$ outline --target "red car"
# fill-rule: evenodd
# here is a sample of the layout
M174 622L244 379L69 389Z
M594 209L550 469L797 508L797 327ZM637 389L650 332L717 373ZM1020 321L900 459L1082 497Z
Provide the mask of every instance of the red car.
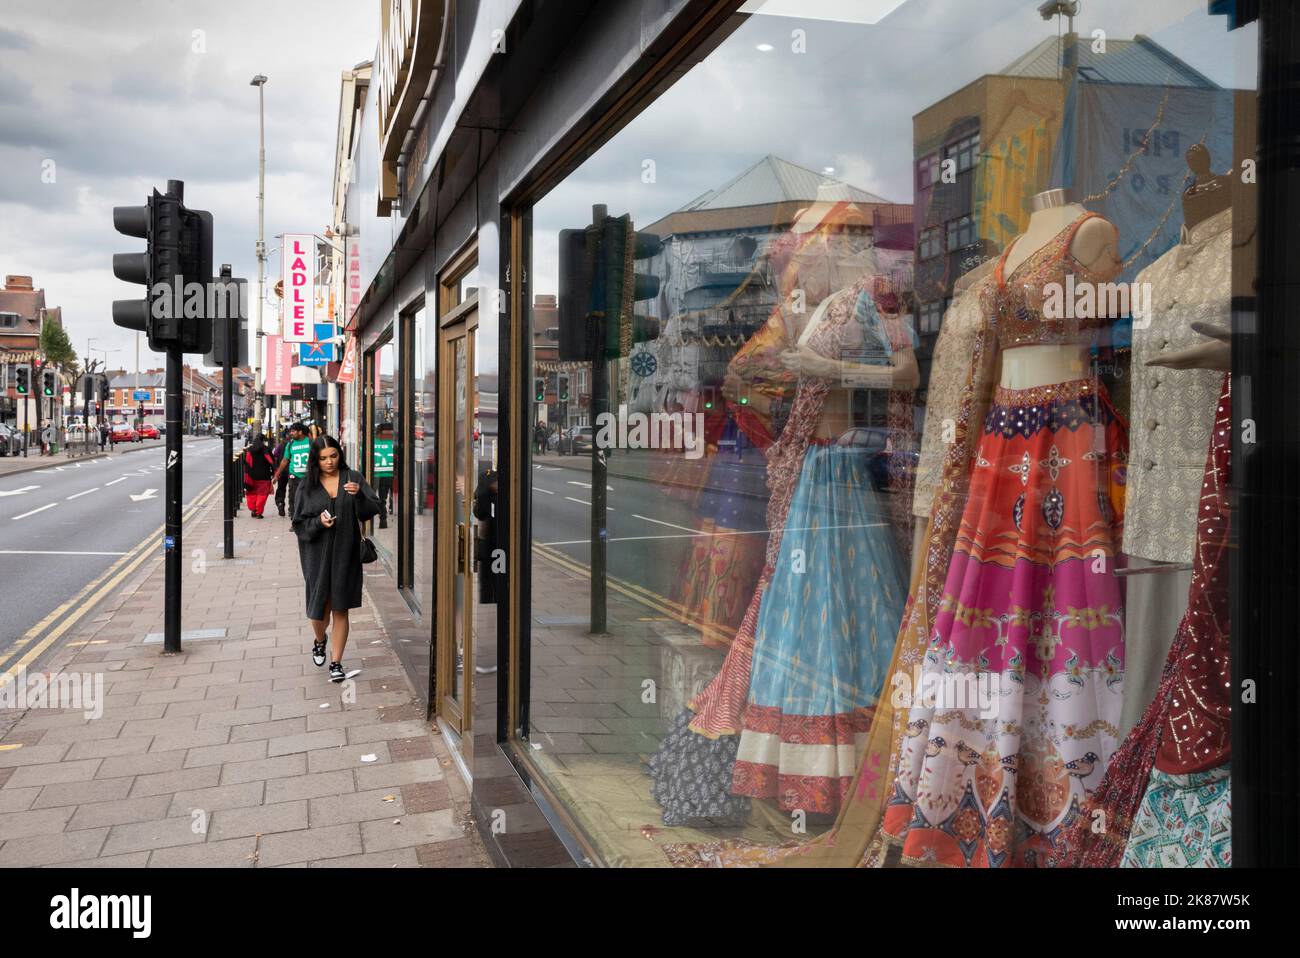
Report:
M138 434L140 440L147 439L156 439L160 438L160 432L156 426L150 423L144 423L140 428Z
M124 422L118 422L111 426L111 434L113 443L126 442L137 442L141 441L140 437L130 425Z

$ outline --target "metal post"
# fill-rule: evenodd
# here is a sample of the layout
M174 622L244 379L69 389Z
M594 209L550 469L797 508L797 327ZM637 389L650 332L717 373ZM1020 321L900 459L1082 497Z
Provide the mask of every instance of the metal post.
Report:
M233 360L236 349L236 337L243 332L240 325L241 310L232 315L227 314L218 318L214 334L224 337L222 404L223 414L223 458L225 465L225 509L223 523L224 558L234 559L234 518L235 504L238 494L232 463L233 459ZM230 283L232 272L230 265L223 265L220 274L223 281ZM227 304L230 297L226 296L221 301Z
M592 390L593 438L591 452L591 490L592 500L590 535L591 546L590 587L590 631L594 634L606 633L607 589L606 577L607 541L606 451L595 441L603 415L609 411L608 368L605 358L606 322L605 270L602 237L607 207L601 204L593 206L593 224L588 235L588 250L594 249L592 304L589 327L591 335L588 350L592 364Z
M263 311L266 253L264 230L265 145L264 140L264 88L267 78L259 73L251 82L259 88L259 159L258 182L258 236L256 248L258 270L257 279L257 304L254 342L252 346L252 361L254 370L255 404L255 415L259 425L263 422L265 374L261 353L263 333Z
M167 428L166 437L165 494L165 588L164 653L177 653L181 652L181 568L182 546L181 528L182 512L182 438L180 432L182 389L181 367L183 356L179 346L168 346L167 351L166 370L165 418Z

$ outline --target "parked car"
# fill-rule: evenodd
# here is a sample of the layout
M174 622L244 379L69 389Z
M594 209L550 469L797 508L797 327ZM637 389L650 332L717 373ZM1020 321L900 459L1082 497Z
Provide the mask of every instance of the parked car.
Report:
M159 439L161 434L158 427L151 423L143 423L139 430L139 437L141 440L146 439Z
M113 443L126 442L138 442L142 441L136 431L127 422L117 422L112 424L110 430Z
M569 452L574 455L590 453L594 442L594 430L592 426L576 426L571 429L570 434Z
M20 455L22 450L22 436L17 430L6 424L0 423L0 455Z

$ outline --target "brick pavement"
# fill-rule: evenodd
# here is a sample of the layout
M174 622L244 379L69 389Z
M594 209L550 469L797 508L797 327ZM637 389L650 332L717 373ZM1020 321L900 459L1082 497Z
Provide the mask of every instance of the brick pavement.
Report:
M188 641L179 655L167 656L145 637L163 630L163 562L150 558L119 591L89 613L39 665L43 671L103 675L103 716L87 719L80 710L0 710L0 866L227 867L488 867L489 859L469 815L468 793L437 730L429 725L370 603L354 611L345 668L362 670L351 682L336 687L309 661L310 628L305 620L296 542L285 518L252 519L244 509L236 520L236 561L222 560L220 493L210 498L185 528L184 630L225 630L219 638Z

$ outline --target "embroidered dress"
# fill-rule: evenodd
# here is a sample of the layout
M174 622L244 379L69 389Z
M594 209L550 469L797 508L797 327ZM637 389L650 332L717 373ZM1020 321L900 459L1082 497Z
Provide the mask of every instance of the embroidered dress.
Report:
M800 382L789 417L779 440L769 451L767 478L771 496L768 502L766 520L769 533L763 573L717 677L690 703L689 716L682 716L646 766L652 778L651 794L662 807L665 825L701 823L715 825L739 823L749 816L749 799L732 793L732 774L750 686L752 660L763 597L777 569L787 520L810 441L830 387L826 380L810 379ZM846 320L876 310L865 305L878 281L867 277L839 294L820 329L811 337L808 344L823 355L838 357ZM877 318L883 335L889 338L892 349L912 348L911 332L899 318Z
M776 800L780 809L835 814L847 793L884 679L904 601L905 577L895 542L870 481L864 449L820 442L808 446L774 574L764 595L756 631L749 693L732 786L733 793Z
M910 708L896 776L882 826L888 838L901 842L905 862L967 867L1047 864L1115 749L1122 696L1124 629L1120 586L1113 572L1122 531L1126 428L1099 384L1082 379L1028 390L997 389L984 423L946 581ZM1003 282L1006 254L980 293L1003 349L1031 343L1078 343L1080 331L1105 325L1105 319L1057 320L1042 316L1044 289L1072 274L1080 281L1101 281L1068 254L1074 236L1088 213L1027 259Z
M1228 496L1232 418L1230 376L1224 376L1197 511L1196 546L1188 605L1169 652L1156 696L1121 746L1066 845L1071 851L1060 863L1088 867L1228 867L1231 863L1229 598L1227 588L1230 515ZM1103 831L1088 827L1096 819L1108 823Z

